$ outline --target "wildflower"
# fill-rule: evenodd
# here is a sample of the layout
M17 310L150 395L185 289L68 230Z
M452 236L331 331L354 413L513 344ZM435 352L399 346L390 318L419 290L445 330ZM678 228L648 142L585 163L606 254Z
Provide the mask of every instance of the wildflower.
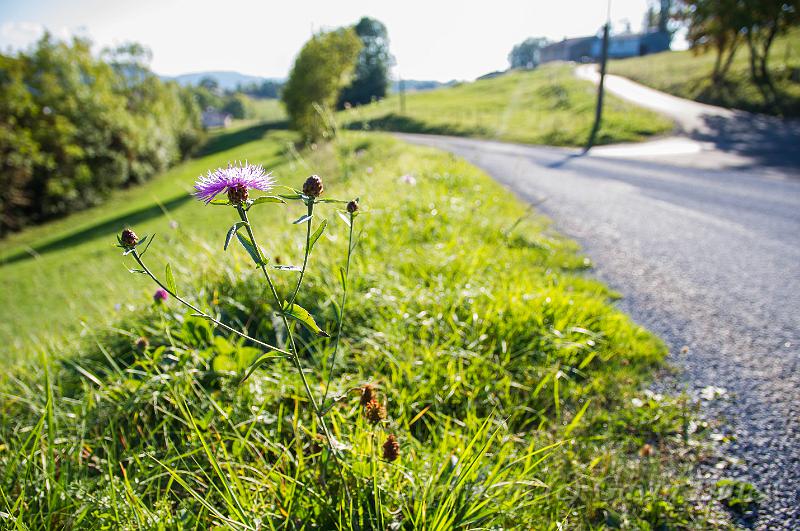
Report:
M205 177L199 177L195 184L195 196L207 204L211 202L220 193L227 192L229 200L236 206L248 200L248 189L256 189L267 192L274 186L274 180L270 174L265 172L264 168L259 165L252 165L246 162L242 164L229 164L227 168L219 168L213 171L209 171Z
M367 174L371 174L373 173L373 169L371 166L366 168L366 172Z
M164 302L168 299L169 295L167 291L162 288L158 288L153 295L153 299L156 304L159 304Z
M400 180L405 184L411 185L412 186L416 185L416 179L413 175L407 174L402 176L401 176Z
M399 456L399 451L400 447L399 443L394 435L390 434L383 445L383 458L388 461L395 461Z
M366 407L370 402L376 399L376 394L374 388L371 384L365 384L361 389L361 398L360 403L362 407Z
M348 202L346 207L347 211L351 214L355 214L359 209L359 206L357 198L356 200L352 200Z
M120 242L123 247L130 249L136 246L138 242L138 237L134 231L129 228L127 228L122 231L120 238Z
M376 399L374 398L366 404L364 411L367 420L373 424L377 424L385 419L387 415L386 408Z
M142 351L146 350L149 346L149 341L144 337L139 337L135 342L135 346L137 350Z
M322 181L320 177L316 175L310 175L303 185L303 194L310 197L319 197L323 192L324 187Z

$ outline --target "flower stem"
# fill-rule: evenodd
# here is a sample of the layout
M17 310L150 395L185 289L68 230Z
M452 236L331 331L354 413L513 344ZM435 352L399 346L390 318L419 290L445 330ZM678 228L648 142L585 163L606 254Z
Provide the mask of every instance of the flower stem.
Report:
M339 313L339 319L337 332L334 344L334 349L329 360L329 365L328 376L321 404L324 406L328 395L330 383L331 383L338 352L340 340L342 334L344 318L344 314L348 288L348 283L349 271L353 246L353 228L355 216L350 212L350 220L348 246L346 262L344 283Z
M308 259L310 252L310 242L312 219L314 204L313 197L308 204L308 215L306 240L303 264L298 280L291 298L288 302L290 307L294 302L301 286L307 266Z
M278 347L266 343L256 339L240 331L235 329L204 312L172 291L155 276L144 263L138 252L134 249L131 253L138 264L142 269L154 282L168 293L179 302L191 309L200 316L214 323L222 328L243 338L263 348L278 352L287 356L291 356L291 353Z
M291 346L291 359L296 369L299 373L309 401L326 438L331 452L336 458L338 463L338 450L334 448L332 437L324 418L313 394L307 379L304 373L297 349L292 330L286 315L283 309L283 305L267 269L266 264L258 264L264 275L273 296L284 325L287 331L287 335ZM251 240L260 255L260 250L253 232L246 212L241 206L237 206L237 210Z

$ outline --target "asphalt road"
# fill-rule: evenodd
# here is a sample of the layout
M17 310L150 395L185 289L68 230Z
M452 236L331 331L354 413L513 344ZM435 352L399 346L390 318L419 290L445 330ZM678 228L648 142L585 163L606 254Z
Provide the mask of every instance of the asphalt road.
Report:
M735 439L721 449L726 457L697 473L713 473L750 481L768 496L752 526L771 529L800 529L800 170L784 167L776 172L701 169L618 157L581 156L577 151L459 138L401 134L397 136L409 142L445 149L479 166L526 201L538 204L562 232L578 240L594 263L597 275L624 295L619 307L668 342L672 362L683 369L676 384L703 401L705 414L724 421L722 431Z

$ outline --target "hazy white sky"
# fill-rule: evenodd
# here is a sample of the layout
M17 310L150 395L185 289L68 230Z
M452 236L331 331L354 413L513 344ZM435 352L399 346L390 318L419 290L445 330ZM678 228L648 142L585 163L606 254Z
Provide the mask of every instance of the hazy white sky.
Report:
M0 0L0 48L25 46L40 36L44 27L59 36L77 34L90 37L100 47L134 40L148 46L153 52L152 68L158 73L170 75L207 70L234 70L247 74L275 77L285 77L297 52L314 30L352 24L365 14L386 23L397 64L394 72L408 79L471 79L488 72L506 68L508 53L514 44L530 36L544 36L557 41L564 37L594 34L605 20L607 0L316 0L312 1L290 0L220 0L213 2L198 0ZM640 28L648 0L612 0L612 21L628 20L635 31Z

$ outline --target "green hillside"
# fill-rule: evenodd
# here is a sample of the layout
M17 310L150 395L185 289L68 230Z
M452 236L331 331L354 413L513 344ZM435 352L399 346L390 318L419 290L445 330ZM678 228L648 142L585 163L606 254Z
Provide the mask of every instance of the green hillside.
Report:
M758 86L752 82L749 69L749 51L744 43L739 46L724 84L718 87L713 86L710 78L715 59L715 53L696 53L692 51L675 51L609 62L609 72L623 76L652 87L677 96L715 105L771 114L800 117L800 31L795 31L787 36L777 39L771 50L770 58L771 74L779 96L779 106L774 106Z
M594 117L596 89L590 82L576 79L570 66L559 64L543 66L533 71L509 73L498 77L425 92L409 93L405 95L405 110L401 111L400 95L395 94L382 101L342 112L339 117L350 128L453 135L495 139L514 142L563 146L582 146L587 141ZM607 98L603 124L597 142L603 144L641 140L671 131L672 124L668 119L612 96Z

